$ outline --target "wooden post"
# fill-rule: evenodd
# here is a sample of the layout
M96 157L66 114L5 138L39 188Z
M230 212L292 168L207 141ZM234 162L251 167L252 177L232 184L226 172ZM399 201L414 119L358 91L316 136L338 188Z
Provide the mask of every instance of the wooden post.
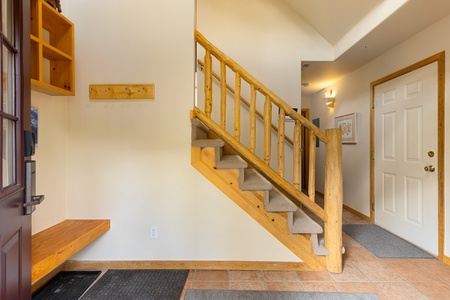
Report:
M278 173L283 179L284 177L284 149L285 129L285 111L284 109L280 107L280 110L278 118L279 118L278 122L278 126L279 130L278 131Z
M310 139L309 146L309 167L308 192L309 198L313 201L315 201L315 183L316 153L316 142L317 138L314 132L310 131L309 135Z
M343 197L342 166L342 146L341 129L337 128L335 129L328 129L326 133L328 140L325 153L325 181L324 204L324 208L327 215L328 219L324 226L325 242L325 246L329 251L330 254L326 257L326 265L329 272L342 273L342 219Z
M221 120L221 126L224 130L226 127L226 109L227 91L226 70L226 65L224 61L221 61L221 75L220 79L221 85L221 108L220 112Z
M264 118L263 116L264 124L264 160L267 165L270 165L271 153L271 139L272 117L272 104L269 96L266 96L265 100L264 113Z
M293 183L296 188L300 190L300 182L301 178L300 174L301 170L300 168L301 150L300 152L301 145L300 136L301 124L300 120L295 120L294 135L294 151L293 156L294 154L293 161Z
M235 77L235 97L234 118L234 134L236 141L240 142L240 109L241 89L241 79L240 74L236 72Z
M249 148L252 153L255 153L256 143L256 92L255 87L252 83L251 88L250 111L250 143Z
M204 86L205 94L205 112L209 119L210 117L211 119L212 105L212 58L211 54L209 50L206 50L205 57L205 88Z

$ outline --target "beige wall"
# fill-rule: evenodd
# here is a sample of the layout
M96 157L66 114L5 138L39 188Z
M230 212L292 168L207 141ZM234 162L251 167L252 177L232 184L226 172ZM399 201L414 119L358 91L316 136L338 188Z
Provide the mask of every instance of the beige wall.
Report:
M36 184L36 194L45 194L45 200L38 206L32 217L32 227L33 233L38 232L62 220L66 219L66 198L67 184L66 180L67 168L67 121L68 97L52 97L36 92L32 92L31 97L32 107L39 109L38 128L38 145L33 159L36 160L37 173Z

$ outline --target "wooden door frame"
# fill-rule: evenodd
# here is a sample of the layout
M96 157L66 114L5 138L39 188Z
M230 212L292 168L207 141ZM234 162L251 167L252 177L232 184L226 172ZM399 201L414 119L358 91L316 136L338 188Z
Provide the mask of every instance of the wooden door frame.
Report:
M438 153L437 157L438 185L438 259L444 261L445 219L445 179L444 174L445 142L445 55L445 51L443 51L398 71L384 77L375 81L370 84L370 99L371 103L370 120L370 219L371 223L375 223L375 150L374 121L375 110L374 106L375 96L375 87L381 84L421 68L432 63L437 62L438 81L437 111L438 117L437 123L438 135Z

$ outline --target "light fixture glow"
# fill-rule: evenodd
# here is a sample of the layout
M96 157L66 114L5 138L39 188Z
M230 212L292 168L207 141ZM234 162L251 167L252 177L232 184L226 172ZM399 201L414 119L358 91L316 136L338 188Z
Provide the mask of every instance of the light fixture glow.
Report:
M332 90L331 89L329 93L327 92L325 93L324 98L326 105L329 109L334 107L335 99L335 95L334 95Z

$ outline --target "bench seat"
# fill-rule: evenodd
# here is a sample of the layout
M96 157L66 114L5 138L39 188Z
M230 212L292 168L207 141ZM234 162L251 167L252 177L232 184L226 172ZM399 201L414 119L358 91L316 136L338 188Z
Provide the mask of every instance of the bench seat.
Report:
M65 220L32 236L32 285L65 262L69 258L95 240L110 229L110 220Z

